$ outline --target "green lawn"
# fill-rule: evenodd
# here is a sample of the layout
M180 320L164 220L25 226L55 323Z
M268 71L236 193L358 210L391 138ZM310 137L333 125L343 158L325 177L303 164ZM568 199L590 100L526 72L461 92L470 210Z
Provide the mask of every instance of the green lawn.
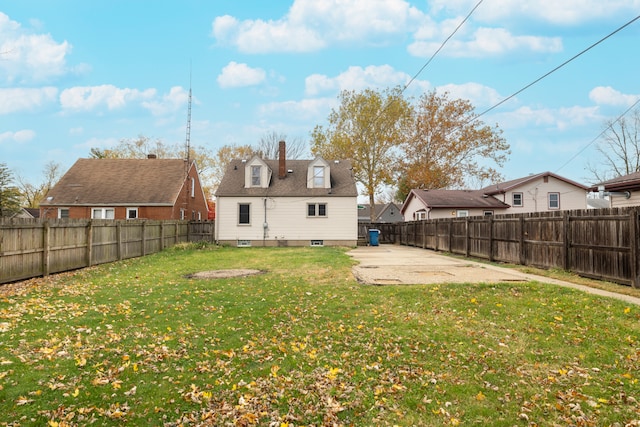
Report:
M0 425L140 425L338 426L411 425L573 426L640 425L640 307L555 286L538 283L466 284L373 287L356 283L350 272L352 260L339 248L253 248L179 247L146 257L32 281L27 289L0 292ZM186 277L197 271L248 267L265 273L243 278L199 280Z

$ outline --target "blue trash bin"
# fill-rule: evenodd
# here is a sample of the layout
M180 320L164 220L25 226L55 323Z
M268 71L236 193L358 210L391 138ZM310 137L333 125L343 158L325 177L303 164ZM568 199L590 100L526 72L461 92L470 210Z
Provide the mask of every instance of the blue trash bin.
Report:
M369 229L369 242L370 246L378 246L379 244L379 238L380 230L376 229Z

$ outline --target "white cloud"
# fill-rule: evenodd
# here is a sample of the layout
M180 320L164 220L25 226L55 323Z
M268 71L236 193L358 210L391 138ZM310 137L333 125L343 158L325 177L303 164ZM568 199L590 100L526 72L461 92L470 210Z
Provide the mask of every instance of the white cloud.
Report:
M235 46L242 52L249 53L284 52L308 52L320 50L334 43L354 42L383 43L391 36L404 33L412 28L417 28L418 22L425 17L420 11L404 0L353 0L349 1L339 0L295 0L287 15L277 20L250 20L240 21L228 15L216 18L212 25L212 34L219 43Z
M437 87L438 93L449 92L451 99L465 99L470 101L474 107L484 106L488 107L496 104L504 99L495 89L478 83L472 82L458 85L454 84L448 84Z
M60 101L61 105L64 110L89 111L101 108L106 106L110 110L124 108L128 103L133 102L151 99L156 93L155 89L148 89L144 91L126 88L122 89L111 85L100 85L102 86L80 87L76 87L63 90L60 96Z
M513 52L520 52L524 51L537 53L558 52L562 51L562 42L559 37L518 36L511 34L508 30L500 28L479 28L466 40L452 39L447 43L440 54L455 57L473 57L498 56ZM408 46L408 52L414 56L423 57L429 57L441 47L442 41L447 37L443 35L430 39L418 39ZM416 35L422 34L431 35L430 32L422 31Z
M507 19L514 21L523 20L529 21L533 20L560 25L572 25L592 21L598 21L608 17L635 15L640 7L640 0L564 0L560 1L550 0L530 0L526 1L504 0L493 0L484 3L477 9L473 16L474 19L486 22L503 22ZM430 9L435 13L441 13L446 12L466 15L477 4L477 0L432 0Z
M389 65L384 65L380 66L369 66L364 68L357 66L352 66L342 73L333 78L319 74L315 74L306 78L305 85L305 95L312 96L327 92L339 92L343 90L354 90L359 91L368 88L374 88L378 89L405 85L410 81L411 76L403 72L396 70ZM429 86L428 82L416 80L411 84L420 88L419 91L427 90Z
M242 63L237 63L233 61L223 68L221 73L217 78L218 84L223 88L243 87L257 85L263 82L266 78L266 73L263 69L250 67L246 64Z
M553 128L563 131L573 128L580 127L597 122L602 120L598 107L586 107L578 106L555 109L541 108L543 109L534 109L528 106L524 106L509 112L495 114L496 121L503 129L517 129L526 128L531 126Z
M21 144L30 141L34 139L36 135L35 131L31 130L21 130L16 132L8 132L0 133L0 144L5 143L9 143L13 142Z
M259 113L263 116L267 116L271 118L285 118L288 120L298 120L303 121L323 119L329 115L330 109L337 106L337 100L334 98L318 98L314 99L307 99L300 101L275 102L262 105L259 109Z
M171 88L168 94L163 95L162 100L158 101L155 100L142 102L143 107L147 108L155 116L164 116L175 112L181 109L188 101L188 91L180 86L176 86Z
M4 79L9 82L34 82L43 81L67 73L66 58L71 51L72 47L67 41L57 42L48 34L31 34L21 27L19 23L10 19L7 15L0 12L0 52L2 52L2 60L0 60L0 76L4 75Z
M610 86L603 87L602 85L591 90L589 94L590 99L597 104L602 105L606 105L620 107L628 107L632 105L640 99L640 95L636 95L624 94L616 90Z
M45 87L41 88L26 88L4 89L0 89L0 115L17 112L30 111L34 110L47 104L55 102L58 91L55 87Z

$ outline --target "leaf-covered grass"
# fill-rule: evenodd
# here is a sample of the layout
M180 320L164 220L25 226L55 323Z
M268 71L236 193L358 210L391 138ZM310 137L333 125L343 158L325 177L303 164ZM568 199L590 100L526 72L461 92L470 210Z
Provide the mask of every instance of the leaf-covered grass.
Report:
M638 425L640 420L640 307L541 283L461 284L372 287L356 283L351 274L352 259L340 248L251 248L181 247L150 256L34 281L35 286L0 296L0 425L203 425L222 426L417 425L570 426ZM245 268L264 270L264 274L238 278L204 280L187 278L198 271Z

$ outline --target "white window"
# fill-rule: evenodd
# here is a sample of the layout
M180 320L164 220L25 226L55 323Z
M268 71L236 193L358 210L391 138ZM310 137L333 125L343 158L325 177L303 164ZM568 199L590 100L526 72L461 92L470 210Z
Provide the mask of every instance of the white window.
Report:
M325 169L324 166L314 166L314 170L313 183L314 188L323 188L325 185L325 177L324 173Z
M186 218L186 213L185 209L182 209L181 207L180 212L180 218L181 220L185 220Z
M69 218L69 208L58 208L58 218L61 219L65 219Z
M419 212L415 212L414 215L416 220L426 220L427 218L427 212L425 211L417 211Z
M191 190L190 188L191 193L191 197L194 198L195 196L195 179L193 176L191 179Z
M92 211L92 219L114 219L115 217L115 212L114 208L93 208Z
M326 203L318 203L314 204L308 204L307 216L310 217L326 217L327 215L327 207Z
M558 193L549 193L548 196L548 208L551 210L556 210L560 208L560 194Z
M467 210L457 210L456 215L458 217L468 217L469 215L469 211Z
M137 219L138 217L138 208L127 208L126 213L126 218L129 219Z
M253 165L255 166L251 166L251 186L258 186L258 188L261 184L261 166L257 166Z
M517 207L522 207L523 205L523 193L513 193L512 196L512 206Z
M251 224L250 219L250 204L242 203L241 202L238 206L238 224L243 225L247 225Z

